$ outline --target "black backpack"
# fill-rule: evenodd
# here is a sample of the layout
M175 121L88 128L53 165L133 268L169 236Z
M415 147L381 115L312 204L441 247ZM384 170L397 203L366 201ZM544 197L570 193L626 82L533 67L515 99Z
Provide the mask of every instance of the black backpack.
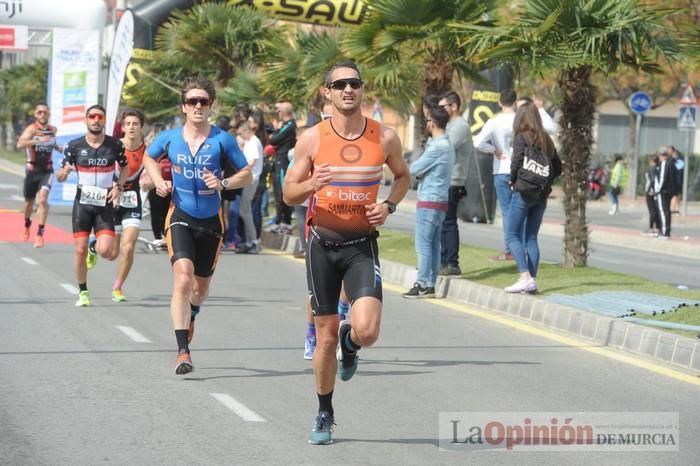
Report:
M551 159L544 154L538 146L532 145L527 145L526 147L522 166L518 169L517 176L513 189L521 194L526 200L535 201L546 199L550 192L553 179L553 169Z

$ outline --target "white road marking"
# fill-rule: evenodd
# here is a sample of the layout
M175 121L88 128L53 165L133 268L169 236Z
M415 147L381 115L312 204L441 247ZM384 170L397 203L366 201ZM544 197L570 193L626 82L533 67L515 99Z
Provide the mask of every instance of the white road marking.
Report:
M17 195L11 195L10 198L11 200L16 201L22 201L26 200L21 196Z
M30 265L38 265L38 262L28 257L21 257L21 260Z
M250 422L267 422L265 419L229 395L221 393L210 393L211 396L244 420Z
M140 343L151 343L151 341L139 332L133 328L128 326L123 326L117 325L116 328L118 329L135 342Z
M0 190L18 190L21 188L17 185L11 184L6 184L0 183Z
M71 294L78 295L80 290L72 284L62 283L61 286L62 287Z

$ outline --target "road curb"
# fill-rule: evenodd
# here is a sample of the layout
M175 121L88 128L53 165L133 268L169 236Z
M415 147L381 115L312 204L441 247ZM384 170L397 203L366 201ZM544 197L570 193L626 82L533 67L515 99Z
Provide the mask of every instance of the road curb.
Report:
M568 336L573 336L596 345L612 347L653 361L666 363L691 371L700 372L700 342L695 340L622 320L598 315L594 313L555 303L530 295L506 293L500 289L459 278L440 276L436 284L436 294L441 298L510 316ZM414 267L382 259L381 264L383 281L409 289L415 281L417 272ZM299 239L292 236L263 232L261 239L263 246L292 253L297 250Z

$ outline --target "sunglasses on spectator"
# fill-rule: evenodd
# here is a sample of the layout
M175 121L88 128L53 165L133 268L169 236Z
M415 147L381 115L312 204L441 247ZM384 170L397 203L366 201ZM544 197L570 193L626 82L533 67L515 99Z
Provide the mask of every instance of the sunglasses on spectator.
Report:
M194 97L192 98L188 98L184 100L184 104L188 106L194 107L198 104L199 104L203 107L209 106L210 104L210 99L208 98L198 97Z
M105 119L105 116L101 114L97 113L92 113L94 114L89 114L88 113L87 118L91 120L101 121Z
M349 84L352 89L358 89L362 87L364 83L360 79L356 78L352 78L348 79L339 79L334 81L330 83L327 87L335 90L344 90Z

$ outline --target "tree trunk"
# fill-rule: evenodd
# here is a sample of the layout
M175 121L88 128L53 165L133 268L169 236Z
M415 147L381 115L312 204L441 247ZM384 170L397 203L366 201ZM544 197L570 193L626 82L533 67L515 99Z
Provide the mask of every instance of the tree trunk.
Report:
M590 80L592 70L588 65L564 70L559 77L558 84L562 92L562 100L560 126L561 157L563 164L562 178L564 197L564 208L566 216L564 234L564 267L568 268L586 266L588 251L588 233L586 217L586 184L593 141L592 129L594 120L597 90Z

